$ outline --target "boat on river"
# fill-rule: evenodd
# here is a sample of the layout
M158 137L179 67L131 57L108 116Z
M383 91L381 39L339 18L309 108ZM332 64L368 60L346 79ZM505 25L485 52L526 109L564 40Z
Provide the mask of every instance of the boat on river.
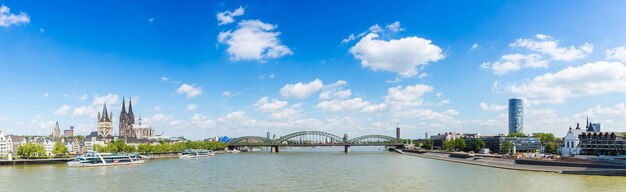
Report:
M190 149L186 149L181 153L179 154L179 158L184 159L189 159L202 157L206 157L215 155L215 153L213 151L209 150L202 150Z
M75 161L67 162L68 166L73 167L88 167L107 166L128 165L143 164L144 162L138 154L114 153L100 153L93 151L88 151L86 154L77 156Z

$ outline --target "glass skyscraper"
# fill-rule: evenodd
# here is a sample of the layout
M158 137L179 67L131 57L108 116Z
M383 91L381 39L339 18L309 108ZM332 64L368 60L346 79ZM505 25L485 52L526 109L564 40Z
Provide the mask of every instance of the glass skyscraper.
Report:
M512 133L523 133L523 100L518 98L514 98L509 100L509 109L508 113L509 115L509 134Z

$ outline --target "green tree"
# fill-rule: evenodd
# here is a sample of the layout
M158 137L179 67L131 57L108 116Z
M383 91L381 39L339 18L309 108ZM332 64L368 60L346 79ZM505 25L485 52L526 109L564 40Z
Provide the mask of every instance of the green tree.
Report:
M473 139L472 143L472 147L473 151L477 152L481 149L485 147L485 144L483 140L478 138L474 138L476 139Z
M508 134L508 137L525 137L527 136L523 133L512 133Z
M56 142L54 145L52 152L54 155L58 157L67 156L67 155L69 152L69 151L66 146L62 143L60 142Z
M186 147L185 143L177 142L179 143L173 143L171 146L171 152L181 152L186 149Z
M467 143L466 143L465 139L461 138L458 138L454 140L454 144L457 151L462 150L463 150L467 147Z
M507 155L512 148L512 143L508 141L505 141L501 146L501 152L503 153L507 153Z
M545 146L545 153L549 153L553 154L556 153L559 147L557 143L555 142L548 142Z
M142 143L144 144L140 144L137 148L137 151L144 154L152 153L153 149L153 146L152 145L147 143Z
M545 145L550 142L556 141L557 139L554 135L553 133L533 133L532 136L536 138L539 138L542 144Z
M40 157L45 157L46 155L46 153L44 147L40 144L30 143L26 143L21 145L17 148L17 155L18 155L25 158Z
M451 141L445 141L443 144L444 149L448 151L453 151L455 147L455 141L453 140L449 140Z
M79 135L75 137L77 137L77 138L80 142L84 141L84 136L80 135Z
M421 147L428 150L430 150L432 149L432 140L430 139L426 139L423 146Z

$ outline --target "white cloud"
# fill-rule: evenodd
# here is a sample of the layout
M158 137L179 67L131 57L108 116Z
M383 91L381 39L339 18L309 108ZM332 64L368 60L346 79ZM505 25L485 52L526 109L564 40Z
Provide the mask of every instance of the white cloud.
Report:
M445 105L450 103L450 100L446 99L440 101L436 104L439 105Z
M92 106L82 106L73 109L73 113L72 115L76 117L79 116L86 116L92 118L96 118L97 116L98 110L96 109Z
M169 77L165 76L163 76L159 79L161 79L161 81L165 81L165 82L169 81Z
M549 67L551 61L571 61L584 58L587 55L593 51L593 45L586 43L577 47L572 46L566 47L559 47L559 41L547 35L541 34L537 34L535 39L525 39L521 38L509 44L510 47L517 48L522 48L531 53L524 54L520 53L508 54L502 55L499 61L489 62L484 62L479 66L484 69L491 69L497 75L502 75L510 72L519 70L525 67L534 68L545 68Z
M270 100L268 97L263 97L259 99L254 105L255 106L257 111L266 112L273 112L281 109L287 106L288 104L288 102L286 101L282 101L275 99Z
M394 113L393 116L397 118L419 119L424 120L433 120L444 121L453 119L453 117L459 114L459 112L455 110L451 109L441 112L437 112L433 111L430 109L412 109L414 110L410 110L399 112Z
M77 99L82 100L86 100L88 97L88 95L86 94L80 96L76 96Z
M516 71L524 67L541 68L545 68L549 66L549 61L544 59L542 55L536 54L527 54L529 55L521 54L507 54L502 56L500 61L492 62L486 62L481 64L481 68L487 69L491 68L494 72L494 74L501 75L505 74L512 71Z
M229 91L223 91L222 94L222 96L227 97L229 97L233 94Z
M567 98L588 95L598 95L615 92L626 92L626 66L618 62L601 62L590 63L576 67L570 67L554 73L549 73L535 77L529 81L514 85L507 86L507 90L511 92L527 98L532 103L540 103L544 102L555 103L563 103Z
M406 29L402 28L401 29L400 22L398 21L395 22L386 26L386 28L392 32L398 32L403 31Z
M470 50L474 50L479 48L479 45L475 43L470 47Z
M591 118L612 117L617 117L626 118L626 108L624 104L625 103L619 103L617 104L616 104L612 107L603 107L599 105L589 109L586 111L582 113L586 116L593 117Z
M72 108L68 105L64 105L60 107L55 111L54 110L54 114L59 115L67 115L67 114L71 109Z
M218 33L218 42L229 46L226 52L230 55L230 59L235 61L242 60L256 60L263 63L266 59L278 58L287 55L291 55L294 53L286 46L281 44L278 38L281 32L274 31L278 26L266 23L259 20L245 20L238 23L238 28L234 30L230 30Z
M202 94L202 88L200 87L187 84L183 84L178 88L176 92L179 94L184 94L189 99L195 97L196 97Z
M319 108L325 111L335 112L339 111L356 110L360 110L370 105L370 103L366 101L364 101L360 98L357 97L357 98L341 100L336 99L334 100L328 100L322 101L318 103L317 108Z
M154 112L156 113L160 113L161 111L161 106L155 106L153 109Z
M105 102L107 105L108 106L110 106L118 104L119 100L119 97L120 96L109 93L109 94L102 96L95 95L92 105L98 106L102 106Z
M245 9L244 8L240 6L240 7L232 11L227 11L221 12L216 15L218 21L218 25L223 25L235 22L234 16L235 17L244 15L245 11Z
M485 111L500 111L505 109L508 107L505 105L489 104L482 102L480 104L480 108Z
M435 45L429 40L413 36L397 39L386 40L380 39L378 34L374 33L369 33L362 38L350 49L350 53L357 59L361 61L362 67L370 69L374 71L389 71L394 72L404 77L411 77L418 74L418 67L427 65L430 62L434 62L444 58L441 48Z
M357 36L353 35L355 34L350 34L349 36L341 41L342 44L345 44L357 39Z
M282 109L277 111L272 112L270 116L273 119L293 119L299 117L300 114L298 114L302 111L301 106L301 104L295 104L293 105L292 105L287 108Z
M567 47L559 47L559 41L554 39L550 36L542 34L535 35L538 40L532 39L525 39L521 38L510 44L511 47L516 47L523 48L540 53L551 56L551 60L566 61L570 61L584 58L585 56L593 51L593 44L585 43L578 47L571 46Z
M210 119L207 116L200 114L197 113L190 117L187 123L188 123L190 127L204 129L214 127L216 124L216 122Z
M195 111L197 109L197 105L193 104L189 104L186 106L186 110L189 111Z
M385 103L381 103L379 104L371 104L362 109L361 112L370 114L373 113L378 113L386 110L387 108L387 104Z
M149 23L153 23L155 20L155 18L149 18L148 21Z
M45 92L41 92L43 93L40 93L40 96L44 98L45 98L49 97L49 93Z
M4 27L8 27L12 25L17 25L26 24L30 22L30 18L27 13L23 12L18 13L20 14L15 14L10 12L10 8L4 5L0 6L0 26Z
M40 129L54 128L53 127L55 126L56 122L54 121L48 121L42 120L42 118L38 115L31 120L31 124L37 125Z
M422 105L422 97L424 94L432 91L433 87L427 85L421 84L417 84L413 86L407 86L405 87L401 86L393 87L388 89L388 94L385 98L385 102L397 108L401 107L410 106L414 107Z
M606 55L608 60L620 61L621 62L626 63L626 47L622 46L618 47L606 50Z
M141 120L143 120L143 122L147 122L154 125L154 124L165 125L166 125L174 121L174 119L172 115L166 115L156 112L158 113L150 117L145 117Z
M351 90L347 89L347 90L343 88L346 86L347 82L342 80L338 80L338 81L332 84L324 86L321 93L320 92L319 98L323 100L334 99L343 99L347 98L351 96Z
M316 79L308 83L304 83L300 82L295 84L287 84L280 89L280 93L283 97L287 98L291 98L302 99L306 98L320 90L323 86L323 82L318 79Z

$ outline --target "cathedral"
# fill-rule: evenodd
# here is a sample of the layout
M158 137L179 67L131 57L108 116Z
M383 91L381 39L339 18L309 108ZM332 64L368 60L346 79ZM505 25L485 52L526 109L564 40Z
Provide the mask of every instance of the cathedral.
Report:
M107 110L106 103L104 103L104 105L102 113L98 112L98 137L112 137L113 133L113 123L112 119L113 117L112 113L108 113Z
M132 100L129 101L129 109L127 113L126 111L125 100L123 97L122 106L122 110L120 114L119 131L119 136L122 137L135 137L135 132L134 134L132 126L134 123L134 115L132 109Z
M142 139L148 138L154 136L154 129L148 124L142 124L140 116L139 120L139 124L135 124L135 117L132 108L132 100L129 99L129 103L128 112L126 111L125 100L123 97L122 110L120 114L119 133L119 137L127 137Z

